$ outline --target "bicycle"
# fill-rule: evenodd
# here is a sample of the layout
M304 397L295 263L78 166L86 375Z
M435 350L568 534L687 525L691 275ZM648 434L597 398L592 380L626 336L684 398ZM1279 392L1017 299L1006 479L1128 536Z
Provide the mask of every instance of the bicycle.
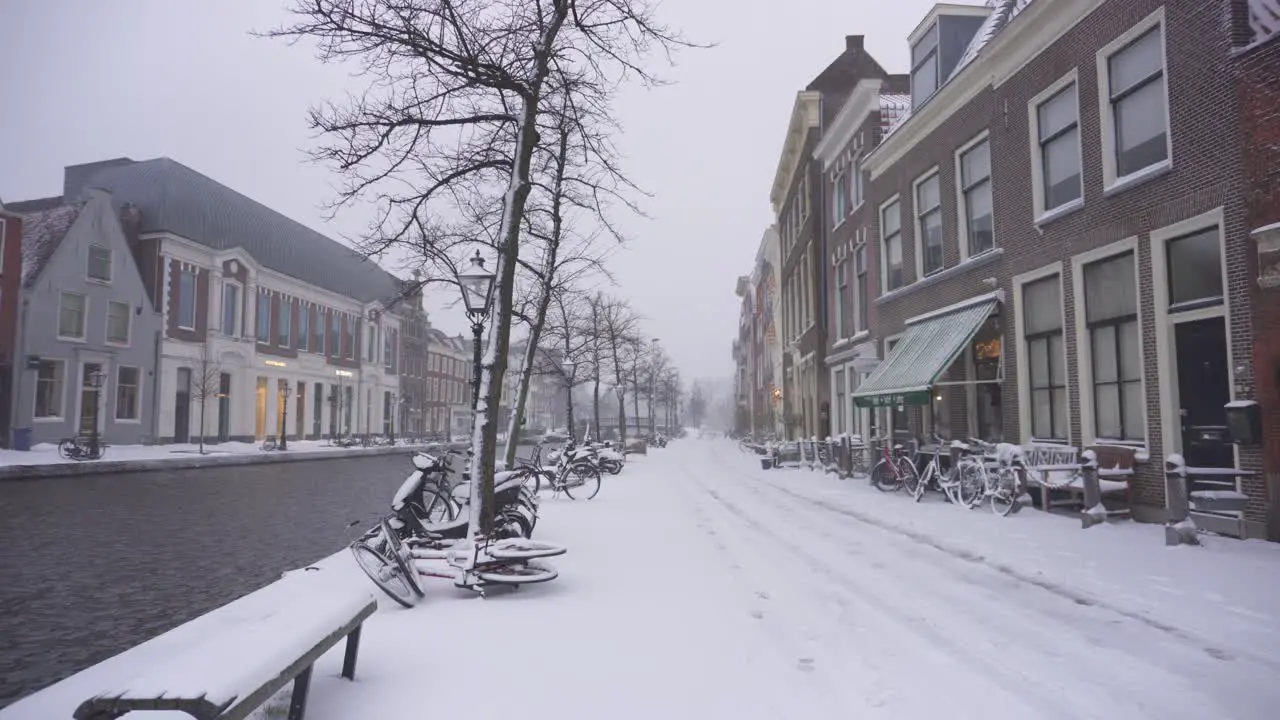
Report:
M1000 454L996 445L979 441L984 453L997 456L995 472L988 471L983 462L981 487L969 506L976 507L984 499L988 499L993 513L1006 517L1018 511L1021 507L1020 499L1027 489L1025 457L1021 448L1008 445L1009 451Z
M567 549L561 546L519 538L492 541L486 539L471 541L464 538L453 540L438 534L403 541L390 523L390 518L383 518L377 525L350 545L357 563L369 578L387 595L403 607L413 607L425 594L419 578L426 576L453 580L455 587L471 590L485 598L488 585L518 586L546 582L558 578L558 570L538 560L564 554ZM418 561L444 561L444 565L424 565Z
M105 442L99 440L95 449L90 439L78 437L64 438L58 445L58 454L65 459L77 461L97 460L103 457L108 446Z
M546 481L556 495L562 492L571 499L592 499L599 493L602 480L600 469L595 459L595 453L589 448L575 449L572 444L566 445L559 455L555 472L541 466L541 454L543 443L538 443L533 456L529 461L520 461L512 472L525 479L532 478L534 482L533 494L537 494L541 490L543 481Z
M890 436L886 435L871 438L869 442L882 445L882 458L873 466L869 475L871 484L882 492L894 492L905 489L914 494L914 488L919 480L919 473L902 443L889 444Z

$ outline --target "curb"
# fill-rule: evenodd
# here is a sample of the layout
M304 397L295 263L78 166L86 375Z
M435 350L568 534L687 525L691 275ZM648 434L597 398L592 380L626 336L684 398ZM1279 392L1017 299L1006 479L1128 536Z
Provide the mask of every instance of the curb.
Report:
M0 467L0 481L24 480L41 478L194 469L244 465L280 463L388 455L411 452L416 449L429 448L433 445L399 445L386 447L342 449L338 450L241 454L176 456L169 458L68 462L28 465L10 465Z

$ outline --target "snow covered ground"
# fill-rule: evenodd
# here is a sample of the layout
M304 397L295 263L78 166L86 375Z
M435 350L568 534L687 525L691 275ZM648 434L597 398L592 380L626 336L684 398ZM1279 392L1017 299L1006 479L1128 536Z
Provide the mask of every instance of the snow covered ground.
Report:
M64 463L90 464L96 462L149 460L188 459L199 454L199 446L195 444L133 445L110 445L103 458L98 461L71 461L59 456L56 443L38 443L30 451L0 450L0 466L17 465L38 465ZM210 457L264 453L259 444L243 442L225 442L205 445L206 456ZM287 451L272 451L291 453L306 453L361 449L360 447L346 448L330 445L327 440L289 440Z
M390 717L418 704L431 716L482 718L848 718L1274 718L1280 695L1280 545L1209 538L1206 547L1165 548L1161 528L1130 523L1081 531L1076 520L1028 510L1008 518L880 493L864 484L804 470L763 470L728 441L687 439L633 461L590 502L546 498L539 537L569 545L569 554L553 560L562 573L557 581L482 600L461 595L446 583L428 580L428 597L410 611L386 601L366 628L357 683L336 680L340 655L331 652L313 686L312 720ZM344 558L339 558L357 581L364 577Z
M340 680L341 643L317 664L308 715L313 720L422 716L540 720L698 718L813 720L863 718L1229 719L1275 718L1280 700L1280 545L1209 538L1203 547L1166 548L1161 527L1129 523L1081 530L1077 520L1028 509L1009 518L876 492L865 483L803 470L761 470L755 457L741 454L731 441L686 439L633 460L589 502L546 497L537 537L569 546L569 554L552 560L562 573L556 581L482 599L457 591L446 581L423 579L429 595L415 608L404 609L384 598L364 629L356 683ZM345 551L323 561L327 581L373 588ZM44 692L70 695L44 707L74 707L94 682L72 678ZM35 702L14 706L0 717L24 720ZM279 699L260 717L283 717Z

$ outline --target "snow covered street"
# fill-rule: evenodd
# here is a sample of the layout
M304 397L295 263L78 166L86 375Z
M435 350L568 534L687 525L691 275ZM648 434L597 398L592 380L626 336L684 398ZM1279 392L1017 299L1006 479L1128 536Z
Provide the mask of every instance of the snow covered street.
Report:
M545 497L538 538L568 545L557 581L479 600L459 593L446 583L425 579L428 597L407 611L386 600L367 626L355 685L336 679L340 653L332 651L316 669L310 717L321 720L393 716L418 703L431 716L483 718L788 718L1272 718L1280 700L1280 546L1208 537L1206 547L1165 548L1160 527L1128 523L1082 531L1075 520L1027 510L1008 518L950 507L933 497L916 506L900 495L882 495L862 482L804 470L766 470L727 440L685 440L635 459L590 502ZM338 556L356 582L367 582L347 557Z

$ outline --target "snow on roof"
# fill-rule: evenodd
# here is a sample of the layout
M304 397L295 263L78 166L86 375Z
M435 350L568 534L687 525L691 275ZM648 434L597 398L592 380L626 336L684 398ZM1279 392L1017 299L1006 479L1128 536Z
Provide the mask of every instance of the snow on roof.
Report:
M1249 25L1253 32L1253 42L1260 42L1280 32L1280 0L1248 0L1249 14Z
M23 214L23 234L21 251L22 263L22 287L31 287L65 237L86 203L82 202L63 204L47 209Z
M910 95L897 93L881 93L880 98L880 117L882 136L886 136L910 113Z

